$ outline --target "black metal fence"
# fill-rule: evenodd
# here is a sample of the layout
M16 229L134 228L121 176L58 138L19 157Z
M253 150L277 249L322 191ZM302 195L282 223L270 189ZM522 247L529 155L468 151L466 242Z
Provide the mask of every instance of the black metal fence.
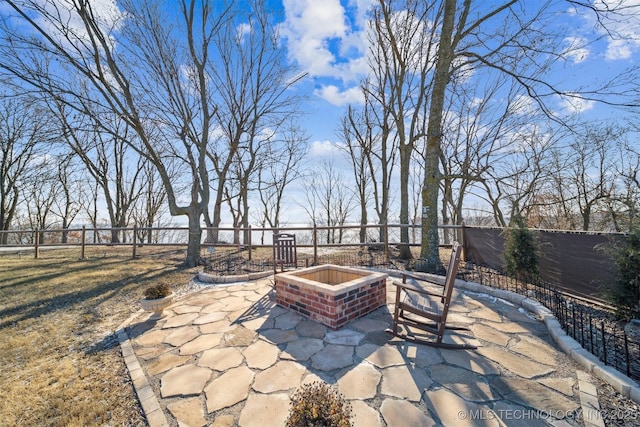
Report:
M539 301L552 312L568 335L575 339L585 349L593 354L606 364L636 380L640 380L640 342L629 336L614 316L611 308L598 303L567 294L554 285L538 278L531 280L513 279L492 268L467 263L461 267L457 276L480 284L517 293ZM206 270L226 274L238 274L273 270L273 264L271 259L247 261L240 251L211 254L205 260ZM394 268L394 259L389 260L383 251L369 249L352 252L328 253L318 255L318 263L360 267ZM313 255L298 252L298 267L313 265Z
M611 366L635 380L640 380L640 342L635 338L629 336L614 315L611 308L566 294L550 283L537 279L527 281L510 278L493 269L485 267L467 264L464 270L460 272L462 277L490 287L506 290L518 293L539 301L553 313L567 334L580 343L583 348L590 352L607 365Z
M392 263L384 251L373 248L366 248L357 250L323 253L316 254L297 251L297 267L306 267L318 264L332 264L344 266L378 268L389 268ZM243 250L230 250L231 251L209 253L202 258L205 272L212 272L225 275L234 275L259 272L273 271L274 267L272 257L260 259L254 256L249 260ZM317 263L313 259L317 257Z
M573 296L563 292L558 285L538 279L534 281L515 280L507 277L495 269L475 264L469 261L461 267L459 274L463 278L485 285L518 293L538 300L553 312L567 333L606 364L614 367L631 378L640 380L640 342L628 335L616 320L610 310L587 299ZM322 234L331 231L321 227L298 229L310 233L309 243L298 245L298 267L327 263L349 266L388 268L405 268L404 263L393 256L397 242L396 234L402 226L384 226L387 243L347 244L320 243ZM202 258L205 270L225 274L240 274L273 270L273 261L270 254L263 257L251 256L253 247L270 247L270 245L216 245L219 251L208 252L214 247L204 244ZM88 238L99 232L112 234L113 229L83 229L81 230L47 230L51 236L67 236L63 239L52 238L43 242L42 246L58 247L64 241L64 247L80 246L82 259L85 255L85 247L99 247L100 239ZM123 229L118 231L132 233L119 246L130 247L133 256L144 247L185 247L184 228L161 229L163 238L154 239L152 245L137 236L138 227L132 229ZM448 226L440 228L442 244L461 238L456 234L468 228ZM42 231L21 232L30 239L37 258L39 246L38 236ZM15 251L21 251L28 247L23 242L14 246ZM234 229L220 229L231 233ZM372 226L377 230L381 226ZM177 238L177 233L184 238ZM414 243L409 246L419 246Z

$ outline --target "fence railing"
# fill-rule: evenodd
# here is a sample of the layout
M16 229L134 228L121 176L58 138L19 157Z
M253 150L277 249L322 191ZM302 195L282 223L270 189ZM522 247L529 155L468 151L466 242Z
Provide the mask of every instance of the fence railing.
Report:
M271 270L273 266L269 261L252 259L254 249L271 246L271 236L273 232L297 232L298 248L309 248L308 253L299 254L298 265L326 263L354 266L390 267L393 262L390 258L390 249L401 244L399 240L400 230L405 227L419 230L419 226L395 225L353 225L337 227L293 227L276 229L268 228L202 228L202 245L205 268L228 274L236 274L239 265L259 271ZM459 275L466 279L485 285L518 293L538 300L553 312L565 331L585 348L606 364L612 366L635 380L640 380L640 342L630 337L615 321L609 308L559 290L559 286L538 279L534 281L515 280L504 275L494 269L466 262L461 268ZM14 248L18 251L33 249L36 259L42 247L76 247L80 249L80 257L84 259L86 248L103 245L129 247L131 256L136 257L139 247L170 246L186 248L188 229L184 227L145 228L140 227L122 228L84 228L78 229L52 230L0 231L0 248ZM455 240L464 241L463 228L456 226L440 226L439 231L441 245L445 246ZM359 249L350 253L323 253L322 248L344 248L350 246ZM411 233L410 247L420 246L419 233ZM217 231L218 241L214 242L206 241L210 231ZM364 228L367 238L365 242L360 241L360 232ZM209 251L213 248L226 248L226 251L217 250Z
M356 224L340 226L311 226L271 228L255 227L235 227L202 228L201 239L201 249L206 250L211 247L220 248L241 248L247 251L251 261L254 248L271 247L273 232L295 232L297 236L297 247L312 248L316 262L319 248L336 247L375 247L388 255L390 247L402 245L413 247L420 246L420 225L381 224L360 225ZM80 247L80 258L85 258L87 247L104 245L126 247L130 247L132 258L137 255L137 248L145 246L173 246L186 248L188 241L188 227L125 227L119 228L103 227L92 228L84 226L80 228L68 229L22 230L0 231L0 248L21 250L34 249L34 257L39 257L41 247ZM462 240L462 226L442 225L439 230L441 244L446 245L456 240ZM402 243L399 238L403 227L411 230L409 243ZM360 237L362 231L365 235L364 242Z

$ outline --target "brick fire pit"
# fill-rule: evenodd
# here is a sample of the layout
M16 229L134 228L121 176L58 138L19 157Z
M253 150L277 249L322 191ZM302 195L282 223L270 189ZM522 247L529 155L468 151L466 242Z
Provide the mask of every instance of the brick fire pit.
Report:
M352 320L362 316L386 304L386 282L387 274L327 264L319 266L281 273L275 275L276 303L281 306L295 311L307 317L317 321L335 330Z

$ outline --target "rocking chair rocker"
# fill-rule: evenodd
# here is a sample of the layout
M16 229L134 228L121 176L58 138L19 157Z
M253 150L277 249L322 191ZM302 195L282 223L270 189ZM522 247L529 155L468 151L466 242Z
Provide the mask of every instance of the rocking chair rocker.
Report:
M444 285L431 281L424 277L403 273L402 283L394 282L396 289L395 309L393 319L393 329L389 332L396 336L409 341L447 349L475 349L478 347L468 344L444 343L443 338L446 330L468 330L468 328L451 326L446 326L447 316L451 302L451 298L460 259L462 247L455 241L448 267ZM418 286L414 286L407 283L407 278L411 278L419 282L424 282L443 287L442 292L436 292Z

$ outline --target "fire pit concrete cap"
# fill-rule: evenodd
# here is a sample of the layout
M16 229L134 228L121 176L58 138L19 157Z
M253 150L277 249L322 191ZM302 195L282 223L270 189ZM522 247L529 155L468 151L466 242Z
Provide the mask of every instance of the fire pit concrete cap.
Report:
M330 264L324 264L299 270L276 274L278 279L287 283L299 286L303 288L314 289L333 296L342 294L358 288L364 285L374 283L387 278L388 274Z

